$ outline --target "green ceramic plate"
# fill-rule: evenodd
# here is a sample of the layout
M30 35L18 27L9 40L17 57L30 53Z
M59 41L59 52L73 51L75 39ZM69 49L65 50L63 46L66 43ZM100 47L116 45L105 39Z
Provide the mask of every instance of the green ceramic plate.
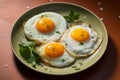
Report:
M88 68L97 62L102 56L103 55L107 45L108 39L108 37L106 29L104 25L100 19L92 12L89 10L85 8L74 4L68 3L47 3L49 4L44 4L34 8L30 10L25 13L18 19L13 28L11 35L11 42L14 53L19 60L25 65L30 68L36 71L47 74L58 75L63 75L76 73L84 70ZM91 56L90 57L85 59L81 59L77 60L74 64L68 67L62 68L56 68L48 66L47 66L43 64L43 66L38 66L35 68L33 68L31 64L28 63L20 56L19 51L19 44L18 46L19 41L23 41L27 39L24 36L23 38L24 34L23 27L23 23L33 16L38 14L42 12L50 11L52 12L56 12L62 15L67 14L71 9L75 11L80 13L80 18L82 21L86 21L90 23L93 29L94 29L100 33L103 37L103 41L101 45L97 51ZM80 69L76 70L74 69L73 66L76 66Z

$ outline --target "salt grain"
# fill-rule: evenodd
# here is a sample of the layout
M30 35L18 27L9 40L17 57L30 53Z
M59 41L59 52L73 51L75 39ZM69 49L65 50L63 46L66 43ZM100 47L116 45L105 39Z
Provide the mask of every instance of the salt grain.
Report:
M120 18L120 15L117 17Z
M54 0L49 0L52 2Z
M103 18L100 18L101 21L103 21Z
M5 64L4 67L7 68L8 68L8 64Z
M101 6L100 10L103 11L103 8Z
M101 5L101 2L98 2L98 5Z
M29 6L25 7L28 9L31 7Z

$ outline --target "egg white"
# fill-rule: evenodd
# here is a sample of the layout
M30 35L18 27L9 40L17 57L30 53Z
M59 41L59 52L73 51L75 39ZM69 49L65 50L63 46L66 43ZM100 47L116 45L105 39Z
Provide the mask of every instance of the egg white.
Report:
M25 34L28 39L33 40L39 43L46 43L59 40L59 39L62 35L62 33L66 30L67 26L66 21L63 16L57 13L51 12L45 12L41 13L37 15L34 16L27 21L24 26L24 30ZM36 22L40 19L44 17L51 19L54 23L55 24L55 28L54 31L53 31L49 33L44 34L39 32L36 28Z
M80 25L78 24L79 25L75 25L71 27L67 30L65 32L60 41L60 43L62 43L65 47L68 52L75 57L84 57L94 54L92 53L96 53L95 52L99 47L102 41L102 36L101 35L97 33L98 32L90 28L88 23L84 23ZM76 41L73 39L72 39L71 35L70 35L73 30L78 29L76 28L81 28L87 30L85 31L89 31L88 32L90 36L90 37L87 41L81 42Z
M40 56L43 61L44 62L49 65L56 67L60 67L58 68L63 67L64 67L69 65L73 63L75 61L75 57L74 57L69 54L68 53L65 49L64 52L62 55L62 56L56 58L52 58L48 57L45 53L45 47L48 45L46 44L47 45L43 45L36 48L38 51ZM49 44L51 43L47 43Z

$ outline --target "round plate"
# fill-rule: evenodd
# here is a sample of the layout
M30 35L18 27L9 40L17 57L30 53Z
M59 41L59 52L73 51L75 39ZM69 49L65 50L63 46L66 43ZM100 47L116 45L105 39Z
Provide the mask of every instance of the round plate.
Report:
M11 42L12 48L14 52L14 53L19 60L25 65L30 68L36 71L43 73L55 75L64 75L76 73L84 70L88 68L97 62L102 56L103 55L107 45L108 39L108 37L106 29L103 23L102 22L94 13L87 9L83 7L79 6L75 4L69 3L47 3L49 4L44 4L34 8L30 10L25 13L18 19L13 28L11 35ZM56 68L48 66L43 64L43 66L36 66L36 68L33 68L31 64L27 63L21 56L19 53L19 47L18 43L21 41L23 41L27 39L24 36L24 32L23 28L24 28L23 26L24 22L28 21L27 20L35 15L40 14L42 12L55 12L61 14L61 15L68 14L68 12L71 10L73 10L80 13L80 19L83 21L89 22L92 25L90 26L103 36L103 41L101 45L95 53L91 56L87 58L78 59L75 63L67 67L63 68ZM75 70L75 65L78 68L76 69Z

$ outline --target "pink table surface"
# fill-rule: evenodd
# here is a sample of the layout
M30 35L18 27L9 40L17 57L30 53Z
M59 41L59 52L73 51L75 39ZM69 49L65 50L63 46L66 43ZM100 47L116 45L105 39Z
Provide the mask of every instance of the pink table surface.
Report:
M120 1L118 0L0 0L0 80L57 80L55 79L60 80L120 80ZM107 29L109 37L109 40L107 48L104 55L103 56L97 63L88 69L82 72L80 72L76 74L64 76L54 76L42 74L34 71L28 68L21 63L14 55L11 49L10 42L10 36L12 28L17 19L24 13L30 9L44 3L48 3L49 2L69 2L77 4L87 8L93 12L102 19L103 19L103 23L104 23Z

